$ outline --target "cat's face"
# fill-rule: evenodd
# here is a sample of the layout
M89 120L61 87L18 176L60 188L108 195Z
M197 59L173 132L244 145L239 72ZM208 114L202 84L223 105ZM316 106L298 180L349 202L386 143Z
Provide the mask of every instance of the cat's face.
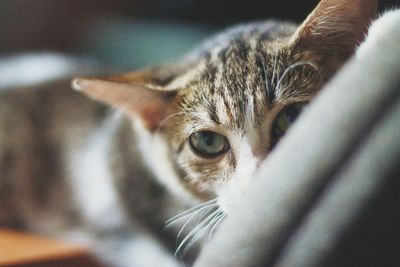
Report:
M101 101L119 107L131 115L140 134L142 151L146 160L161 182L176 192L178 188L197 199L207 199L217 197L220 206L224 212L228 212L249 184L255 171L294 122L306 105L353 52L354 48L362 39L370 19L376 10L373 1L356 0L350 3L343 1L323 0L299 29L290 24L271 22L236 28L206 45L187 60L171 66L166 66L137 73L122 75L100 80L75 80L75 87Z
M265 159L270 151L300 114L303 108L322 86L324 79L316 66L302 57L301 53L296 54L288 38L271 41L265 41L255 34L251 37L240 36L229 41L225 46L217 47L204 57L196 67L197 71L187 75L184 88L178 91L170 116L163 124L174 164L179 173L182 183L187 183L190 190L219 197L220 206L227 211L238 195L243 192L261 161Z

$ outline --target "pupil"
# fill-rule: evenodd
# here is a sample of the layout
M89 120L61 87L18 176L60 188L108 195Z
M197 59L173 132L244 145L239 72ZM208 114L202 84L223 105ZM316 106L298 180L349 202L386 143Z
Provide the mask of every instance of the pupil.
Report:
M288 109L286 113L287 119L290 123L296 122L294 121L298 118L299 114L298 110L296 108L292 107Z
M203 135L205 136L203 137L206 144L206 145L210 146L212 145L214 140L213 141L213 136L211 134L207 133Z

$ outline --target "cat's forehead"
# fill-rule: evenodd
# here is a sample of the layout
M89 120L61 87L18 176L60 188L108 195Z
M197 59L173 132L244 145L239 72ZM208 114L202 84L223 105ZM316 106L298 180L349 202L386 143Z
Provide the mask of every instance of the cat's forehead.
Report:
M267 34L260 31L255 33L250 31L245 33L237 34L228 41L209 50L199 62L187 88L181 92L181 109L199 121L209 120L214 123L237 128L244 128L245 122L258 123L277 102L307 101L312 94L311 85L315 84L315 69L306 66L308 62L298 62L295 53L288 44L287 35L283 35L271 37L271 33Z

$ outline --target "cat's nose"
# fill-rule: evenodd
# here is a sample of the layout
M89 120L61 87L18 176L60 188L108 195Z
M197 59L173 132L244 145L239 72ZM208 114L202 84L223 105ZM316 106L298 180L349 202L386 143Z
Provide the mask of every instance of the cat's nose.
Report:
M258 162L261 162L265 160L269 152L270 151L264 148L266 147L260 146L256 146L252 148L252 153L258 160Z

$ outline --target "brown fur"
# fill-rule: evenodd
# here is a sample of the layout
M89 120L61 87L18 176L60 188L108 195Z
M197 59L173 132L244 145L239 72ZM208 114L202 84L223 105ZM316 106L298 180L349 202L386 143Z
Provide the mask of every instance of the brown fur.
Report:
M65 210L70 210L69 205L70 200L68 187L65 181L65 174L63 170L63 152L66 148L68 142L73 140L77 142L90 133L100 122L106 111L105 107L89 101L80 95L68 89L69 80L65 80L47 84L38 88L14 88L0 92L0 164L1 174L0 187L2 200L0 204L0 224L9 224L14 222L31 225L41 222L43 218L52 217L46 222L56 224L63 221L68 221L69 214L65 214ZM11 211L15 216L2 216L3 209ZM44 225L37 228L45 228Z

